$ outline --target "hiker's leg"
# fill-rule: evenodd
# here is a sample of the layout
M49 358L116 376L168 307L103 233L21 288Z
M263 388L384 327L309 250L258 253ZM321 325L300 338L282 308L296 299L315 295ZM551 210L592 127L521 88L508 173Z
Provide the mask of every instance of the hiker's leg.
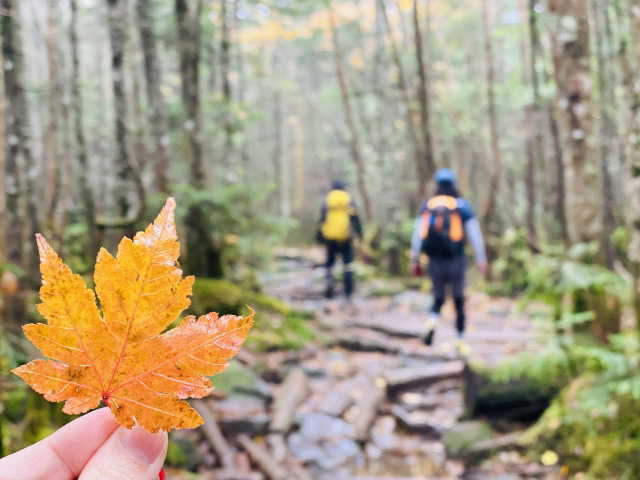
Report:
M342 254L344 266L344 280L345 296L349 299L353 293L354 287L353 257L353 249L352 244L349 240L343 244L342 249Z
M327 253L327 260L325 265L326 273L325 271L326 287L325 296L332 299L335 286L335 278L333 274L333 268L336 262L337 242L333 241L326 241Z
M433 302L430 314L425 323L423 330L424 336L423 340L426 345L432 345L436 328L440 317L440 312L445 300L445 294L446 280L445 269L441 260L430 259L429 272L432 282Z
M445 261L431 259L429 265L429 273L432 283L432 288L433 302L431 312L434 314L439 315L445 300L446 293L447 275Z
M465 330L466 317L465 314L465 288L467 264L466 257L461 255L452 262L450 271L453 294L457 314L456 323L456 327L459 337L462 337Z

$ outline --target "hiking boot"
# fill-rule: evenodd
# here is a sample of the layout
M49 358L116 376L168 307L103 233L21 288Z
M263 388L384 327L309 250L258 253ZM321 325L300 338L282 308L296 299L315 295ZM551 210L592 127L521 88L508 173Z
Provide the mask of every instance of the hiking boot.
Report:
M435 333L435 329L430 329L426 334L423 339L424 344L428 346L430 346L432 345Z
M423 341L425 345L430 346L432 345L435 333L435 329L439 320L439 315L432 312L429 317L425 323L424 328L424 334Z
M464 339L460 338L456 340L456 344L455 344L458 355L462 357L468 357L470 353L470 349L468 345L465 341Z
M326 299L332 299L334 296L334 290L333 286L327 286L326 291L325 289L324 295Z

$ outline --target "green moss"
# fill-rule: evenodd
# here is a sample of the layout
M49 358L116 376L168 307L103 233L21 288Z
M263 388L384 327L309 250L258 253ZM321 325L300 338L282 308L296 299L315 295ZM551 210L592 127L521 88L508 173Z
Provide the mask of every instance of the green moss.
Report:
M289 315L291 312L291 308L286 304L277 298L261 293L255 293L251 292L245 295L246 303L259 312L270 312L279 314L285 316Z
M293 312L282 319L264 316L260 316L257 320L247 339L247 344L258 351L289 350L300 350L313 339L317 336L309 324L309 320L298 314L298 312Z
M175 443L169 440L165 464L171 467L180 468L184 468L186 465L186 457L181 448Z
M221 315L228 314L232 314L237 315L241 314L244 307L242 290L234 284L228 281L215 279L200 278L195 280L193 287L193 294L191 298L191 305L187 311L189 313L197 316L206 314L212 312L216 312Z
M25 414L25 404L27 396L27 392L26 387L22 386L6 392L4 404L4 411L3 413L7 420L13 422L17 421L23 418Z

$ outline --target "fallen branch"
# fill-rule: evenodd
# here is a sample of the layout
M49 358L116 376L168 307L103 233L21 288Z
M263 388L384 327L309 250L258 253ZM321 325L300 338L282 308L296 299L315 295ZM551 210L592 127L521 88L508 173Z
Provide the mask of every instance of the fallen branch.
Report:
M232 470L234 467L234 452L223 436L216 420L210 409L204 401L200 400L194 400L190 403L202 417L204 419L204 423L201 427L211 446L219 458L222 465L225 469Z
M286 377L279 396L276 402L272 419L270 426L270 431L274 433L287 433L294 421L297 408L302 401L304 400L308 393L308 380L304 372L299 369L293 369Z
M238 444L246 451L257 466L266 476L272 480L286 480L289 476L288 471L276 462L270 453L259 445L255 443L246 435L242 434L237 437Z

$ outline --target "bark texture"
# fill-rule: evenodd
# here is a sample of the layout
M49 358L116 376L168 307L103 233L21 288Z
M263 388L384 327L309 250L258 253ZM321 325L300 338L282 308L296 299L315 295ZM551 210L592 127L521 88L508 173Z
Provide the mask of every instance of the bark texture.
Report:
M571 243L585 242L599 240L602 232L601 179L600 171L595 154L596 140L594 136L592 96L593 83L591 78L590 61L590 49L589 0L568 0L554 2L551 6L557 18L558 30L556 34L558 38L556 57L556 80L558 87L558 97L560 137L562 138L568 234Z
M501 154L499 146L498 125L498 121L495 94L495 70L493 56L493 48L491 36L491 32L489 8L489 0L482 0L482 14L483 22L484 44L487 67L487 86L488 112L490 131L491 153L492 157L489 189L483 209L483 230L488 233L492 231L491 226L495 215L497 194L500 186L501 162Z
M189 143L191 166L191 184L197 188L203 188L205 184L205 172L203 160L203 152L201 136L202 120L200 100L199 73L201 34L200 18L202 11L202 0L176 0L175 7L178 31L178 49L182 87L182 98L185 115L184 128Z
M127 115L127 98L125 84L125 55L128 39L128 0L108 0L108 27L111 49L112 86L114 103L115 119L116 161L116 201L119 218L115 221L116 226L131 226L144 213L145 207L144 202L145 196L139 172L133 165L129 147L129 134L126 123ZM136 193L138 198L138 204L136 205Z
M91 184L90 172L84 128L84 116L80 86L80 65L77 27L78 9L77 0L70 0L71 12L70 39L72 63L71 82L71 107L73 119L73 127L76 144L76 153L82 208L87 222L89 233L89 246L91 258L98 252L99 247L96 226L95 207Z
M34 235L40 231L37 206L39 201L36 197L38 173L31 147L29 116L23 76L23 55L19 21L19 2L15 0L2 0L0 4L5 11L0 20L4 73L4 82L6 101L6 132L7 144L5 174L5 183L7 215L7 260L26 268L30 280L37 282L39 278L39 258L35 248L29 249L29 255L25 262L23 240L24 225L27 223L28 243L33 244ZM27 222L21 216L19 201L21 190L21 184L24 184L27 209ZM21 167L26 174L23 183L20 177Z
M153 0L138 0L137 6L138 20L142 51L144 59L144 73L146 84L146 92L149 109L149 117L150 129L153 142L154 175L156 187L162 193L169 193L170 140L167 120L166 107L160 88L162 76L158 54L158 50L154 24Z
M629 258L632 263L632 272L634 280L634 304L636 315L636 325L640 330L640 82L634 81L633 86L631 108L630 131L627 143L627 157L630 170L630 175L627 187L627 193L628 203L626 211L631 232L631 241L629 247ZM640 63L640 0L631 0L632 53L636 60Z

